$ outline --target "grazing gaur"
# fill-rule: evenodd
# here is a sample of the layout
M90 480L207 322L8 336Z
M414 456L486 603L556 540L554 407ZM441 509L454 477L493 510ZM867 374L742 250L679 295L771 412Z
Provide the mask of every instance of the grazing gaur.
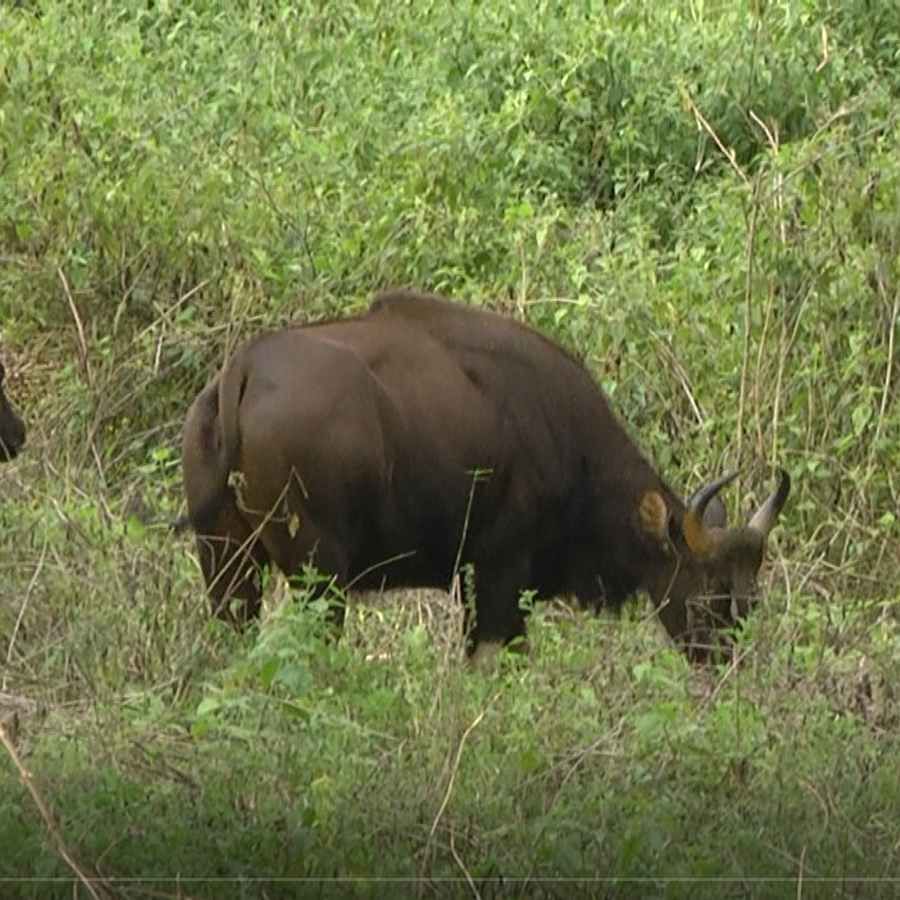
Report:
M0 462L7 462L15 458L24 445L26 433L23 421L13 408L6 396L3 386L6 371L0 362Z
M726 475L701 488L686 505L660 478L614 416L603 393L579 361L539 332L502 315L428 295L395 290L377 295L367 313L356 317L265 333L240 347L191 404L183 430L183 468L189 521L198 538L199 558L215 614L239 624L259 615L262 570L272 562L290 576L310 561L344 588L448 587L461 564L474 565L474 621L468 621L470 651L483 641L509 642L526 631L519 593L531 588L539 598L573 593L584 605L615 608L641 588L649 594L667 631L693 660L707 659L717 628L735 625L749 610L767 538L790 491L788 474L744 527L726 528L718 493L735 475Z

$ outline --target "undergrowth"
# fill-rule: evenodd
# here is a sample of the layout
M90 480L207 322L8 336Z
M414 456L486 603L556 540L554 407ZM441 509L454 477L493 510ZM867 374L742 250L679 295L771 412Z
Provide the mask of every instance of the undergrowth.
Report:
M680 4L438 4L81 3L47 0L5 8L0 38L0 316L8 392L30 429L25 453L0 471L0 724L8 744L0 800L0 874L4 896L207 896L379 895L669 897L893 896L900 852L896 839L900 576L898 356L900 280L900 8L867 0ZM696 671L669 646L642 600L616 620L537 603L525 660L507 653L487 672L471 672L461 660L459 603L443 592L349 598L347 634L330 642L320 606L288 600L306 588L273 580L263 621L239 636L211 620L191 541L168 528L182 511L179 435L187 404L237 342L263 328L361 311L377 288L406 285L445 293L528 321L581 356L660 473L685 494L728 467L743 472L728 501L737 519L770 491L774 465L791 471L793 491L769 544L765 599L740 633L735 665Z

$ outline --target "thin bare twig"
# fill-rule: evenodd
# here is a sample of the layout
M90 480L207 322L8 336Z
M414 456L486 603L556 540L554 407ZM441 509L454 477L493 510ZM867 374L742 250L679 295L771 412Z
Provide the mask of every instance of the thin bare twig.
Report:
M803 890L803 885L804 867L807 847L804 845L801 854L797 883L796 896L797 900L802 900Z
M52 813L32 780L31 774L24 766L4 723L0 722L0 739L19 773L20 779L31 795L59 854L63 859L94 900L100 900L110 895L100 882L96 874L88 873L85 866L79 864L66 846Z
M454 834L451 827L449 839L449 845L451 853L455 861L461 870L472 893L476 900L481 900L481 896L469 872L455 848Z
M695 118L701 126L712 138L719 149L728 161L731 166L747 187L750 187L751 182L749 178L739 165L736 159L736 155L733 149L726 148L724 144L694 102L688 91L684 90L683 94L684 98Z
M738 465L742 463L743 426L748 387L747 384L750 355L754 261L754 257L761 179L757 178L754 187L752 202L751 217L747 241L745 289L745 323L744 346L742 357L738 411L736 427L737 453Z
M451 583L459 571L467 535L474 498L476 484L484 477L488 477L492 474L490 469L474 469L471 473L472 479L460 540L458 546L457 553L452 572Z
M429 857L436 832L451 797L466 741L470 735L483 719L487 711L500 694L499 690L488 701L480 712L464 731L457 746L443 799L432 823L423 853L423 870L421 874L424 876L424 866ZM466 871L455 851L451 847L451 852L459 865L467 875ZM474 888L474 884L470 881L470 886Z
M656 341L662 354L667 358L672 369L681 385L688 402L699 426L703 426L706 416L695 396L687 372L679 359L660 335L655 332L650 333Z
M82 321L65 275L61 267L57 267L58 276L62 284L77 331L79 356L88 386L93 390L93 376L91 371L86 337Z
M888 348L887 361L878 418L874 435L870 447L870 463L873 459L884 426L885 416L890 397L890 390L893 379L894 353L894 339L900 308L900 291L896 291L894 295L890 321L888 325ZM887 291L882 273L879 271L877 278L878 289L883 299L887 303Z
M604 743L611 743L620 736L627 722L627 717L623 716L619 721L615 728L609 731L605 731L588 746L580 749L574 755L574 759L557 787L551 800L544 806L547 811L554 807L566 785L589 756L598 752L598 748ZM602 755L615 758L614 754L607 753Z
M751 109L748 114L752 119L764 133L773 153L777 153L779 146L779 142L777 136L777 125L775 132Z
M440 821L451 797L465 744L469 736L483 719L489 707L499 695L499 691L488 702L485 707L476 717L465 730L459 742L444 797L432 824L429 834L428 843L432 841Z
M841 143L829 145L826 149L804 160L786 174L784 178L785 183L792 180L804 172L819 165L822 160L829 157L837 162L849 155L865 141L873 136L887 133L897 124L900 114L895 112L885 117L878 118L877 124ZM807 142L811 146L815 146L820 136L830 130L835 123L851 116L861 107L865 98L863 97L854 105L843 105L836 111L818 128Z
M43 568L45 562L48 546L48 538L45 532L41 555L36 568L32 576L26 589L25 596L23 600L11 634L7 650L6 661L8 665L11 660L15 642L31 596L38 578Z
M92 397L96 396L94 388L94 379L90 364L87 341L83 324L65 275L61 267L57 267L57 272L63 287L76 328L78 340L78 348L79 356L84 375ZM88 444L101 481L105 482L105 475L101 458L96 446L95 440L96 426L90 431Z
M177 310L196 294L204 289L210 283L211 279L207 278L195 285L182 295L172 304L166 308L157 307L159 314L156 319L137 334L131 341L132 345L137 345L148 334L161 324L173 324L172 318L172 314Z
M344 590L349 592L356 584L373 572L378 570L391 564L415 556L418 551L412 550L396 554L381 561L375 563L363 570L347 583Z
M775 302L775 291L770 289L768 300L765 307L762 327L758 343L753 404L755 416L757 439L757 454L761 455L764 450L764 442L761 412L765 405L761 400L759 395L760 385L764 383L763 366L770 355L766 351ZM772 174L775 186L773 192L775 208L778 212L778 232L782 244L786 245L788 240L784 214L784 175L776 171ZM777 123L771 128L751 109L749 113L751 118L764 133L773 155L777 157L780 147ZM773 399L774 407L772 426L773 434L778 435L776 426L780 405L780 394L777 390ZM784 358L783 352L779 355L778 372L778 391L780 389ZM759 188L762 181L757 180L754 193L754 199L758 206L761 201ZM782 339L786 332L786 317L781 316ZM751 265L748 261L748 272Z
M702 705L703 709L713 705L715 701L722 689L739 667L744 658L748 655L749 650L740 650L731 660L725 672L717 682L716 686L707 697Z
M818 73L829 63L830 59L828 33L824 23L821 27L821 36L822 58L815 70Z

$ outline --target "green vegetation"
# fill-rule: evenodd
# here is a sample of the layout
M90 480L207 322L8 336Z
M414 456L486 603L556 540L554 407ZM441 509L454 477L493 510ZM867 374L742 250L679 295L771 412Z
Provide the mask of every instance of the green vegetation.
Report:
M308 3L28 0L0 11L0 317L8 392L30 425L28 452L0 471L0 722L56 821L48 828L8 752L0 753L0 878L60 880L4 882L4 897L73 896L71 863L96 876L95 895L133 897L305 896L666 897L893 896L900 871L900 698L900 355L900 5L866 0L514 3L341 1ZM185 408L232 345L265 326L361 310L378 287L415 286L488 305L529 321L582 355L661 472L685 492L731 465L745 473L729 504L745 510L770 489L773 464L790 469L795 487L769 547L768 594L740 637L738 666L695 671L668 645L644 600L617 621L539 604L532 621L529 659L502 658L491 673L470 673L459 659L460 609L444 594L352 598L344 641L327 643L321 609L282 603L287 585L275 578L263 624L238 637L209 618L191 541L166 528L182 509L178 439Z

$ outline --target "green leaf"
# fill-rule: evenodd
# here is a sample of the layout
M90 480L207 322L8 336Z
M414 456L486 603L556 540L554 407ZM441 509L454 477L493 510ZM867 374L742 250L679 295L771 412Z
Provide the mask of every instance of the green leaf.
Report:
M864 403L855 407L851 415L855 436L859 437L865 429L872 417L873 413L873 409L870 404Z
M213 697L207 697L200 701L195 714L199 717L208 716L218 711L223 707L223 703L219 698Z

